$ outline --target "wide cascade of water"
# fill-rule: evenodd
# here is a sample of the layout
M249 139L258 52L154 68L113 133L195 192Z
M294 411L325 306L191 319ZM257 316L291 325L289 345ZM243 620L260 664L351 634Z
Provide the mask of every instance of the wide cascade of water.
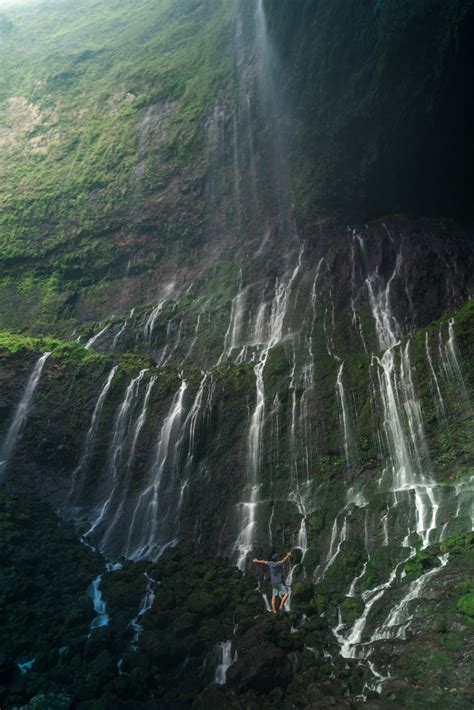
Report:
M90 535L107 519L114 500L119 493L123 479L122 473L124 465L126 466L125 457L127 435L130 430L130 425L133 414L133 406L136 402L140 384L147 370L142 370L137 377L132 379L126 390L124 398L119 408L114 425L112 439L109 450L106 474L103 489L105 498L99 507L97 514L93 519L86 535Z
M256 520L256 508L258 504L259 484L259 476L262 454L261 450L263 429L265 421L265 393L264 370L271 349L281 342L284 334L285 319L293 286L301 266L302 251L300 253L298 261L292 272L286 275L281 282L277 281L275 285L274 295L270 304L262 303L258 311L254 331L254 345L260 349L254 368L256 387L256 400L255 407L250 420L247 449L247 491L249 495L248 500L241 503L241 527L236 544L238 552L237 567L244 569L247 557L254 544Z
M420 400L417 395L411 356L411 342L397 318L392 306L392 290L400 284L403 258L401 248L396 249L394 269L385 280L377 269L371 270L364 240L356 234L353 253L359 251L366 293L373 319L378 350L372 354L372 366L376 374L372 401L379 401L382 409L382 446L386 453L386 462L378 483L380 494L386 499L386 509L381 521L381 544L400 547L394 566L385 580L361 593L363 611L352 624L345 623L340 612L338 623L333 629L342 657L367 660L375 680L367 688L378 691L391 674L382 675L372 661L368 661L378 641L389 639L404 639L414 613L410 603L421 597L431 578L441 572L449 560L447 555L439 556L438 565L427 571L410 584L404 596L391 607L388 601L389 613L375 626L369 621L375 609L387 607L386 597L403 581L405 564L420 550L446 538L449 526L455 531L457 522L473 516L466 487L440 483L433 478ZM446 378L457 390L466 412L471 408L463 379L451 320L448 325L448 339L439 338L439 355ZM430 375L430 386L439 420L446 422L446 406L432 358L428 333L424 342L427 369ZM336 559L347 537L345 516L340 524L335 518L328 554L321 577ZM361 570L353 580L347 593L348 598L356 596L366 574L370 554L366 545L368 557Z
M446 262L446 283L433 288L433 303L425 303L423 288L431 268L421 264L425 236L411 233L411 222L371 223L359 231L314 213L312 175L300 173L300 115L293 116L288 99L293 85L273 43L280 35L278 11L266 18L265 1L235 3L234 33L226 66L226 83L196 121L196 165L157 195L143 195L157 211L166 208L184 233L176 235L177 250L162 258L160 245L149 264L144 264L146 249L155 249L144 220L136 267L124 279L123 312L96 323L95 330L78 325L87 354L75 345L63 362L62 349L46 369L49 351L36 360L12 412L0 449L0 484L12 472L14 486L21 487L34 415L21 441L29 415L54 403L55 395L81 391L71 406L38 427L39 455L32 454L30 485L55 503L64 519L74 523L83 543L108 560L129 560L125 570L137 570L142 587L126 618L118 673L127 676L128 654L154 643L147 624L157 622L166 638L167 593L160 608L159 585L196 550L196 568L205 570L208 554L214 554L231 583L209 589L209 597L222 594L232 611L240 583L257 613L237 625L241 607L235 612L233 640L227 622L202 621L191 607L206 603L207 593L183 601L184 615L196 617L192 635L206 640L192 645L183 666L189 673L206 643L200 676L222 687L252 618L259 634L264 627L257 612L271 612L269 571L250 561L292 550L288 571L290 624L279 619L301 648L288 656L297 673L313 672L316 686L324 657L336 676L342 668L347 696L358 683L363 694L384 689L401 667L396 665L430 611L424 601L444 592L456 563L452 546L474 526L472 455L472 376L461 356L469 344L467 296L470 282L450 288L457 269ZM84 583L96 613L86 634L109 624L104 572ZM158 105L143 110L156 133L166 133ZM165 140L180 136L178 119ZM49 374L47 386L37 388L44 368ZM212 687L216 698L234 689ZM115 632L115 622L96 636ZM176 116L186 106L176 99ZM205 3L194 3L197 18ZM32 667L26 656L21 672ZM437 235L430 260L440 245Z

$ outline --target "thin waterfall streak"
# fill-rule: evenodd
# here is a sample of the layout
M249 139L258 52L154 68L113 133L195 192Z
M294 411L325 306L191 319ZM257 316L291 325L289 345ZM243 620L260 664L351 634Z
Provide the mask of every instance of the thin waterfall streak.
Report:
M175 285L173 281L172 283L167 284L163 290L163 295L150 313L145 323L143 330L143 339L150 344L151 342L155 325L165 305L168 301Z
M95 441L100 418L105 401L115 375L119 366L113 366L100 393L93 411L89 428L87 432L84 447L79 462L72 474L72 484L67 503L73 501L76 491L76 486L80 472L86 469L94 450Z
M106 331L110 328L110 324L107 324L106 326L101 329L98 333L93 336L87 341L85 345L85 349L91 349Z
M425 336L425 348L426 358L429 366L431 378L430 383L435 395L435 404L439 420L440 419L446 422L446 410L439 383L434 367L429 345L429 335L427 330Z
M193 351L197 341L199 332L202 314L200 312L198 315L194 332L194 335L193 339L183 360L183 363L189 359Z
M234 192L234 206L235 216L237 223L237 232L240 236L242 219L241 210L241 190L240 188L241 176L239 160L239 155L240 149L239 144L238 123L237 110L235 107L232 116L233 140L233 170L234 186L233 184Z
M227 330L224 337L224 344L222 353L217 364L220 364L224 359L228 357L235 348L239 347L243 322L244 311L245 307L246 291L242 285L242 271L240 268L237 289L237 295L232 299L230 318Z
M461 369L460 362L460 358L454 331L454 318L451 318L448 322L448 339L446 343L446 349L449 365L449 369L452 374L452 378L457 384L463 403L466 414L470 416L472 413L472 407L469 395L465 383Z
M353 463L352 456L352 435L346 396L342 378L344 363L342 361L338 369L336 384L336 390L341 412L341 418L343 433L343 446L348 469L350 469Z
M40 380L45 363L50 356L52 352L44 352L36 362L19 402L14 412L12 421L8 429L0 451L0 482L4 480L8 465L14 453L31 411L34 395Z
M134 317L135 308L136 307L132 308L129 315L125 320L121 328L114 337L112 344L112 351L114 351L116 347L118 341L126 329L127 326L130 320Z
M127 465L127 469L131 469L134 460L137 443L142 429L145 423L147 414L150 396L157 379L157 375L152 375L147 385L143 402L142 408L135 424L133 437L129 455Z

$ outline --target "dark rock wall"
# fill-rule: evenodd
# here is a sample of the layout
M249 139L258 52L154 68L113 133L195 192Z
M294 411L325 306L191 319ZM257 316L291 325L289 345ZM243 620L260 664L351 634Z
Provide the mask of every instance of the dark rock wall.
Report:
M271 35L283 58L287 90L297 108L299 127L295 141L300 173L299 186L309 206L318 205L319 209L363 217L400 212L409 214L466 217L472 216L473 112L472 86L474 63L471 39L474 19L474 6L470 1L434 2L388 0L378 4L369 0L349 4L342 0L330 3L314 0L299 3L297 13L291 0L266 0Z

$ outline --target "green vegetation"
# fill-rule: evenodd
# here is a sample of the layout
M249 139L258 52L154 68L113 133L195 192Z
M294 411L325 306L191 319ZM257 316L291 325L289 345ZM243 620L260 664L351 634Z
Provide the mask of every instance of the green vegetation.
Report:
M0 331L0 350L4 350L10 353L14 354L24 350L39 352L51 352L53 359L58 358L66 364L76 362L101 364L106 360L105 356L92 350L86 350L84 346L75 342L62 342L50 337L36 338L24 335L14 334L4 331Z
M184 171L205 147L204 121L208 111L219 91L227 87L230 67L230 32L234 2L143 0L131 8L126 2L86 0L80 4L56 0L47 4L5 9L4 21L10 29L2 39L2 80L0 91L3 149L0 201L1 208L0 245L4 268L10 270L28 257L43 258L61 281L86 275L87 268L104 269L117 258L109 226L113 213L143 201L147 195L163 188L177 172ZM33 286L33 276L29 270L21 278L20 290Z

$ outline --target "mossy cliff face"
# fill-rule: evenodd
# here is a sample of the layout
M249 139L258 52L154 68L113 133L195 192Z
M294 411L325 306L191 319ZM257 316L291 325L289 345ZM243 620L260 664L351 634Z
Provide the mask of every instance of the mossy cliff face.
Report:
M39 350L53 350L38 385L33 408L8 471L9 484L33 490L88 530L116 484L117 490L93 534L108 537L103 549L116 556L128 550L121 526L142 517L157 484L160 490L162 544L189 537L209 549L231 554L239 531L239 506L249 477L252 418L257 404L255 358L259 346L251 343L268 283L239 281L254 275L250 270L221 292L209 293L202 311L202 299L189 294L180 301L165 303L151 328L148 313L135 316L127 323L112 323L94 346L105 351L130 344L138 353L97 353L78 344L4 336L2 362L4 388L2 406L3 425L6 432ZM410 407L419 409L423 430L413 444L426 472L445 487L468 486L472 475L472 421L470 412L472 316L471 302L454 312L454 326L448 316L415 330L441 309L441 301L453 306L464 299L470 287L469 260L443 275L446 285L437 285L429 302L418 300L421 289L429 290L427 263L445 264L442 241L430 227L432 258L425 249L418 263L402 259L412 246L406 233L388 237L384 227L372 227L361 236L375 263L366 265L356 251L361 246L352 234L311 272L302 267L289 298L280 339L269 351L263 374L265 413L261 424L258 480L261 490L255 544L268 546L268 525L274 543L296 542L302 515L306 521L310 554L306 569L310 575L328 552L333 520L350 502L358 525L358 496L371 504L370 535L381 542L377 511L386 510L386 486L390 487L391 453L387 437L384 380L370 300L364 280L368 268L389 283L393 267L398 270L391 283L394 319L414 331L393 349L394 387L400 402L400 427L410 437ZM446 525L461 501L447 497L436 525ZM461 530L469 515L463 492L459 523ZM458 372L454 370L449 348L456 347ZM96 407L112 373L112 377L98 412ZM236 302L241 297L242 312L238 316ZM113 522L117 526L111 534L106 527ZM238 269L228 266L226 277ZM219 495L209 496L210 487Z
M121 1L83 2L80 8L58 0L47 5L22 7L3 11L1 104L4 177L2 184L1 327L69 337L77 326L128 314L132 308L151 307L170 283L181 281L185 290L219 261L234 261L255 251L270 227L261 214L276 215L283 203L292 203L299 229L311 236L322 215L352 222L394 213L459 217L455 196L470 205L469 146L461 143L465 132L454 121L470 121L469 91L472 63L468 40L472 17L471 2L451 0L428 8L425 3L363 2L349 11L337 3L305 2L295 13L291 2L263 2L268 28L269 62L258 47L258 2L180 1L143 2L130 17Z

